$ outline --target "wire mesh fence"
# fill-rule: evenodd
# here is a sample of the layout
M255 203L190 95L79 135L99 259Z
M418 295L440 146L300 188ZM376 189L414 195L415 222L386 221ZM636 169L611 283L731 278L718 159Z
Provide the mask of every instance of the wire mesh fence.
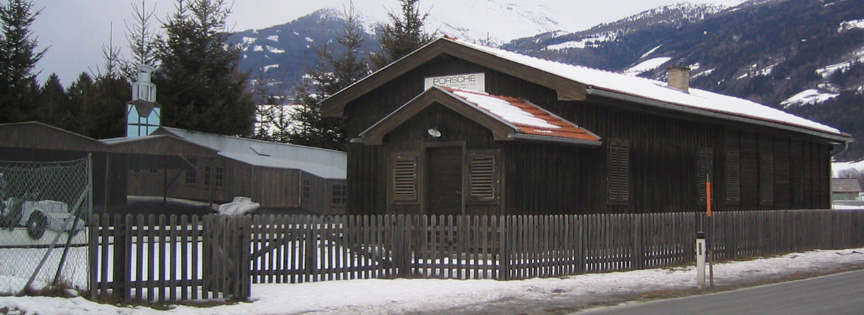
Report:
M36 291L55 286L65 288L84 290L88 289L88 238L87 223L92 215L92 177L90 158L58 162L12 161L0 161L0 295L10 295L30 291Z

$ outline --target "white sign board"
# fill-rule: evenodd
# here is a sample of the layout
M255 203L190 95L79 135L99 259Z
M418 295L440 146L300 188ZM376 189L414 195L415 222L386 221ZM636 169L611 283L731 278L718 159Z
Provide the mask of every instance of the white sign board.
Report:
M462 74L425 78L424 87L424 91L436 85L449 87L458 89L471 90L485 92L485 73L473 73L471 74Z

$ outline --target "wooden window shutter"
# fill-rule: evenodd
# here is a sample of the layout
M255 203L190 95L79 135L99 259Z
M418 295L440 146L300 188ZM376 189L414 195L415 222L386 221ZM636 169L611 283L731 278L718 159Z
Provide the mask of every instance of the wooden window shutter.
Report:
M716 181L713 177L713 151L709 148L699 148L697 155L697 163L696 178L698 198L698 205L706 205L707 201L706 196L706 181L709 179L705 177L710 175L712 183Z
M800 208L804 206L805 182L804 169L803 163L798 162L793 164L792 173L792 200L794 208Z
M775 174L774 169L774 159L773 154L767 153L760 156L759 181L760 204L766 206L770 206L774 204L774 184L775 180L774 178Z
M726 156L724 168L725 170L725 190L727 203L734 204L740 203L741 178L740 169L740 153L736 150L731 150L726 152Z
M472 153L469 159L469 187L471 200L491 200L495 199L497 190L496 185L497 180L495 174L495 156L492 154Z
M399 155L395 157L393 167L393 173L392 192L393 200L404 201L415 201L418 199L417 186L418 179L417 156Z
M625 204L629 201L629 142L622 140L612 140L610 143L608 166L608 198L610 203Z

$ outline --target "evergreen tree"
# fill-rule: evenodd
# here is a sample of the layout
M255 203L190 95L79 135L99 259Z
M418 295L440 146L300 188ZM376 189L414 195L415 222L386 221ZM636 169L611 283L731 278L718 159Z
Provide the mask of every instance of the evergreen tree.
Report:
M40 11L33 12L33 6L31 1L23 0L10 0L5 4L0 4L0 26L2 30L0 37L0 123L19 121L35 118L35 100L38 88L33 71L34 67L44 54L45 50L37 51L37 40L32 35L30 28Z
M126 68L133 71L126 76L136 77L137 72L137 65L146 65L155 67L157 62L156 47L158 38L151 26L150 21L152 20L155 9L147 10L146 1L142 0L140 6L132 4L133 12L132 10L134 23L132 25L126 24L126 36L131 57Z
M419 48L428 43L433 39L432 35L425 33L423 29L428 13L421 14L418 7L419 0L400 0L401 10L398 14L392 11L388 12L390 23L382 27L379 32L379 37L381 45L381 52L372 55L371 60L374 67L379 69L409 54Z
M39 90L38 101L38 105L39 109L36 113L36 117L38 121L60 128L70 130L75 124L75 120L78 113L74 113L70 112L69 99L62 85L58 76L53 72Z
M83 134L86 119L83 116L82 111L86 104L92 104L96 99L92 77L86 72L82 72L74 82L69 87L66 91L69 99L68 108L69 112L78 114L71 116L74 120L73 124L67 130L81 134Z
M293 114L294 125L288 137L289 142L299 144L338 150L346 150L346 136L342 121L336 118L323 117L319 103L323 99L345 88L369 74L369 67L360 50L363 44L362 29L351 4L342 14L346 22L343 34L339 37L338 42L345 51L335 56L329 51L327 46L320 47L319 52L322 56L321 63L308 71L304 83L297 87L297 99L301 104Z
M100 72L90 86L89 95L89 101L82 103L80 108L81 112L81 133L87 136L99 139L120 137L125 136L125 125L126 107L131 95L131 86L125 78L124 64L119 57L119 47L103 46L103 55L105 62Z
M163 125L220 134L246 135L252 131L255 107L246 84L247 74L239 70L237 64L240 57L239 50L227 42L228 33L224 31L226 18L230 11L225 8L225 0L176 0L176 11L164 24L165 37L161 39L157 46L157 56L161 64L154 77L154 83L160 88L156 100L162 105Z
M82 120L84 123L82 127L81 133L87 136L99 139L120 137L125 136L125 110L131 94L131 86L118 72L113 75L105 74L98 76L91 86L87 96L89 100L82 103Z

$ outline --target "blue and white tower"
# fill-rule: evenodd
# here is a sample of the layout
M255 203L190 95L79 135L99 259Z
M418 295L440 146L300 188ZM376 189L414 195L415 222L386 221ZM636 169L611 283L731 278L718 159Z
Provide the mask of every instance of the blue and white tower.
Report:
M139 70L137 80L132 86L132 100L127 106L127 129L126 136L130 138L150 135L153 132L161 125L161 108L156 102L156 86L151 81L151 75L155 68L145 65L138 65Z

